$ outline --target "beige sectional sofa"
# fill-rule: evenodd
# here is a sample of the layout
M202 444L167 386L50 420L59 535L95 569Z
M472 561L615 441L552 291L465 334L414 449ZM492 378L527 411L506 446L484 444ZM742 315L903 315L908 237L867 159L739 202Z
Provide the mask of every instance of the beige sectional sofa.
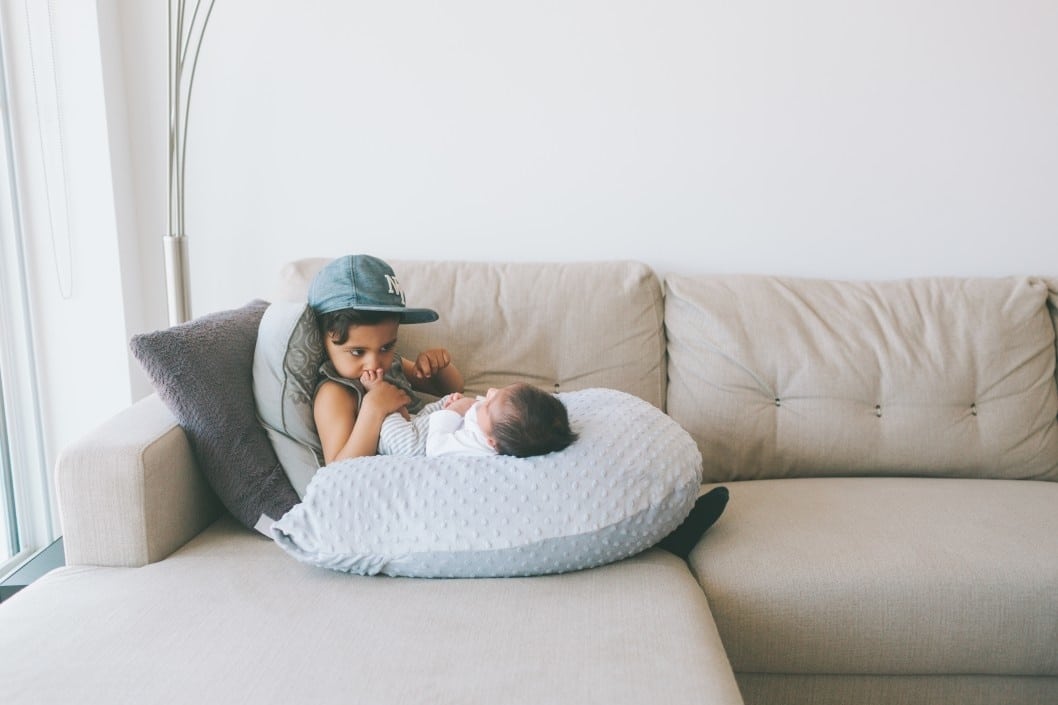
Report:
M441 322L401 328L401 347L446 344L460 364L472 393L526 376L547 389L618 388L668 411L694 437L702 451L705 481L730 487L729 508L685 562L656 549L588 571L524 578L445 580L351 576L301 564L223 512L198 470L186 436L157 396L143 399L64 452L56 471L68 563L0 606L0 701L7 703L498 703L1025 704L1058 703L1058 412L1055 335L1058 292L1052 282L1036 278L938 279L865 283L737 276L659 276L635 262L536 264L394 261L410 302L440 310ZM290 264L275 298L297 300L324 259Z

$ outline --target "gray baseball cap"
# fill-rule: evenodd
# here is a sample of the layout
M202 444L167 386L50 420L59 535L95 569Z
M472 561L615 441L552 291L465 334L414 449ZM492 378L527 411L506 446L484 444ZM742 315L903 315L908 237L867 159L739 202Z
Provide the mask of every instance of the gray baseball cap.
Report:
M360 254L341 257L330 262L321 269L310 285L308 293L308 303L318 315L345 309L368 311L392 312L400 315L400 322L409 324L431 322L439 318L436 311L423 308L407 308L405 304L405 294L392 268L385 261L373 256Z

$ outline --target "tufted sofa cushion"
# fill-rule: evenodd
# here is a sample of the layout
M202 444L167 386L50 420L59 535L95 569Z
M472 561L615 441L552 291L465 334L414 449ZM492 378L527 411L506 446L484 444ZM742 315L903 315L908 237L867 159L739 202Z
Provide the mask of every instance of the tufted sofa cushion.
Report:
M669 343L669 413L695 436L704 457L704 478L715 481L808 476L867 475L905 475L1058 480L1058 392L1055 381L1055 329L1047 302L1055 300L1045 281L1031 278L924 279L877 282L850 282L756 276L669 277L666 282L666 331Z

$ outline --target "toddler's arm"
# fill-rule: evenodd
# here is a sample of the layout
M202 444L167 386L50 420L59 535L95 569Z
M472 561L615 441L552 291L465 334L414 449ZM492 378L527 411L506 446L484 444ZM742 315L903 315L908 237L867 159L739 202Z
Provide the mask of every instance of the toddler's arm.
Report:
M403 390L384 382L366 393L358 410L356 398L352 392L336 382L328 381L321 385L314 401L314 416L326 464L346 458L376 455L382 423L387 414L397 411L411 401Z
M442 396L456 392L462 392L465 384L463 375L453 363L449 352L441 347L427 350L419 354L415 362L406 359L402 359L404 371L414 389L438 396Z

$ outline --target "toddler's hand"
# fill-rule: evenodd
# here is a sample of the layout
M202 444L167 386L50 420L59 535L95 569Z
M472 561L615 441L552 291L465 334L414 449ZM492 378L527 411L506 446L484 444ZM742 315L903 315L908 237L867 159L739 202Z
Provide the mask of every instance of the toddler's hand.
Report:
M463 398L463 394L458 392L454 392L445 396L442 401L442 408L447 409L455 402Z
M384 371L381 367L374 370L365 370L360 377L359 380L366 390L370 391L376 388L379 383L383 382Z
M402 415L407 414L406 406L411 402L409 395L398 387L380 379L373 383L365 395L362 403L365 405L370 404L376 406L382 413L387 414L400 411Z
M442 348L426 350L418 355L415 365L415 376L420 379L427 379L440 370L451 364L451 357L448 351Z

